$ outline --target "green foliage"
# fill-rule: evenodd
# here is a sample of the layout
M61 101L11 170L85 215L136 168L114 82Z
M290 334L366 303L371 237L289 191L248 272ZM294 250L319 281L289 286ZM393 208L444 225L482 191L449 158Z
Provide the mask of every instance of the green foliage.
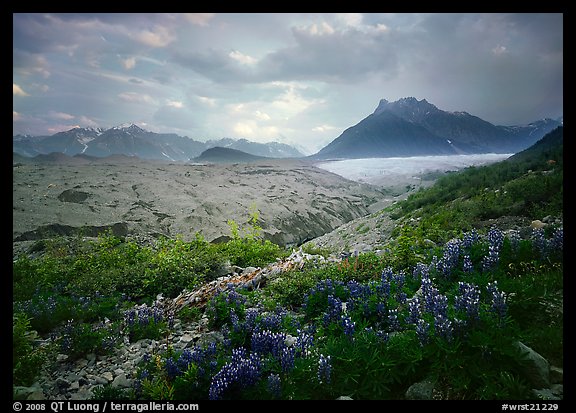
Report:
M313 242L308 242L302 245L302 251L307 254L314 255L320 255L324 257L324 258L328 258L334 251L330 248L324 248L316 246Z
M127 400L134 400L133 394L132 396L133 391L129 389L123 389L118 387L114 387L110 383L95 387L92 391L93 394L90 400L114 401Z
M221 246L220 251L230 262L242 267L249 266L263 266L275 261L277 259L287 255L287 251L282 249L277 245L267 240L263 240L262 235L262 229L259 223L259 212L253 203L250 208L248 223L242 228L233 220L228 220L228 224L230 228L232 239Z
M59 339L60 348L63 353L68 355L73 359L78 359L91 353L100 354L110 354L117 344L119 325L115 324L109 325L95 325L87 323L75 323L71 320L63 327L62 334Z
M520 340L540 353L554 365L563 366L563 253L541 254L531 238L514 242L506 236L494 266L485 270L482 265L489 252L488 242L480 241L466 248L473 270L464 271L462 255L450 275L430 264L443 255L443 243L479 226L480 221L508 214L525 215L562 215L562 161L552 149L539 158L521 157L493 167L469 168L461 174L445 174L430 190L421 190L389 209L398 222L391 242L383 246L381 254L363 253L336 263L306 267L283 274L255 292L231 288L215 295L204 308L211 328L221 330L226 340L207 348L175 352L170 345L142 362L135 374L135 389L124 392L105 385L93 393L96 400L144 400L207 399L215 375L233 359L232 349L254 353L254 331L285 334L279 341L296 346L303 330L309 332L310 343L307 350L295 349L293 366L286 368L272 346L259 354L260 374L249 387L234 382L222 396L229 399L333 399L344 394L356 399L403 399L408 386L425 379L435 382L435 399L529 399L533 397L523 372L525 360L515 343ZM35 330L42 336L55 333L60 350L74 359L90 353L105 354L127 335L131 341L146 337L158 340L167 335L167 321L157 319L146 324L128 324L125 312L137 303L150 303L159 292L169 297L213 279L223 265L264 266L286 255L287 251L263 239L259 212L253 204L246 227L230 220L231 241L220 244L209 243L199 234L189 243L180 238L161 239L149 247L105 233L95 241L57 239L35 243L35 258L23 255L13 262L13 376L15 384L31 385L47 355L34 345ZM455 326L451 335L443 336L431 311L419 314L428 327L424 333L408 322L409 300L421 293L421 279L413 273L418 264L425 265L438 292L446 298L447 316ZM477 319L456 306L462 282L476 285L480 293ZM507 311L503 318L492 310L487 286L495 283L504 294ZM203 314L197 307L185 307L176 316L184 323L198 321ZM320 354L330 359L330 377L319 377ZM328 256L330 252L308 245L304 251ZM276 379L280 392L271 391L267 379Z
M211 299L207 306L206 310L211 328L220 328L225 324L231 324L232 317L244 317L246 298L233 289L229 291L224 291L217 294Z
M25 314L17 313L13 315L13 384L16 386L30 386L34 381L39 373L38 366L43 364L46 358L46 354L43 350L34 347L33 342L36 337L36 332L31 329L30 319Z

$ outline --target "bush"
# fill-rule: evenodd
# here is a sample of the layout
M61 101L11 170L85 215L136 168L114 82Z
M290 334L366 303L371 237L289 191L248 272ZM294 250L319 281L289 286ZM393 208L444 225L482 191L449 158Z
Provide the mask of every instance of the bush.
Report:
M13 314L13 386L31 386L40 372L39 368L44 362L46 358L45 352L41 349L34 347L34 341L36 337L36 332L31 329L30 320L25 314L19 313Z

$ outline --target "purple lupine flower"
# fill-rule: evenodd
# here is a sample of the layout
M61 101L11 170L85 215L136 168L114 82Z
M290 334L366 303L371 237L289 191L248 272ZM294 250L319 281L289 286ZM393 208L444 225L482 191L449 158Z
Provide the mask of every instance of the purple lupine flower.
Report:
M226 391L231 385L235 385L242 389L252 386L258 382L261 374L262 362L258 354L254 353L248 354L244 348L237 348L232 350L232 355L230 361L224 365L221 369L212 379L209 391L209 399L214 400L221 399Z
M390 267L388 267L384 269L381 275L381 280L390 282L391 281L394 274L393 273L393 269Z
M453 269L457 267L459 260L460 253L461 249L461 241L457 239L453 239L446 243L443 252L443 256L440 260L437 265L437 269L446 277L450 276Z
M469 255L467 255L467 254L463 256L463 271L466 273L471 273L473 270L473 264Z
M167 358L165 362L165 366L166 372L168 377L172 380L182 373L177 364L172 358Z
M325 383L329 384L331 379L331 363L330 356L325 356L321 354L320 355L318 364L317 377L320 383Z
M289 347L283 347L282 350L280 359L281 367L283 372L289 372L294 368L295 356L295 348L291 346Z
M531 239L535 249L537 250L542 257L546 257L547 242L545 238L544 231L542 228L534 228L532 231Z
M515 230L509 230L508 234L507 236L510 242L511 247L513 251L517 251L521 238L519 231Z
M479 319L480 299L480 291L477 286L468 283L460 282L458 284L458 295L455 296L455 300L454 307L457 311L461 311L465 313L469 320L473 321Z
M277 330L281 328L282 318L283 317L279 314L265 314L260 321L260 325L262 326L263 329L273 330L271 331Z
M407 299L407 294L403 291L399 291L396 295L396 299L400 305L402 305L406 303Z
M441 337L442 337L449 341L452 337L453 329L451 321L447 317L442 314L436 314L434 320L434 325L436 333Z
M418 319L418 320L416 324L416 332L421 346L423 346L428 343L429 338L428 333L429 327L429 323L427 322L423 319Z
M475 229L474 229L469 232L465 233L462 240L462 247L468 249L477 242L479 241L479 236Z
M418 296L414 296L408 303L408 314L405 319L406 324L416 324L420 318L421 314L420 304L420 300Z
M256 353L264 355L270 353L275 357L279 358L285 345L286 335L284 332L273 332L269 330L261 330L257 328L252 334L251 343L251 349Z
M342 326L343 326L345 335L349 338L352 339L354 334L355 328L355 322L354 322L347 316L342 316L341 320Z
M390 294L391 289L391 285L389 279L383 277L379 285L377 285L376 290L377 292L384 300L388 298Z
M343 309L342 301L339 298L335 297L330 293L327 298L328 300L328 307L326 312L324 315L324 325L327 326L331 322L339 319Z
M230 311L230 321L232 326L232 330L235 332L238 332L242 330L242 326L240 325L239 318L234 309L235 308L231 308Z
M429 278L429 267L426 265L420 262L418 262L414 268L412 275L412 276L414 280L418 280L424 278Z
M300 354L301 356L305 356L310 348L313 346L313 332L308 330L309 331L301 330L297 330L298 335L296 339L295 348Z
M484 271L488 271L493 268L498 264L499 260L499 250L494 247L493 245L489 245L489 250L488 255L483 258L482 261L482 267Z
M562 252L563 250L563 227L556 229L550 241L549 242L549 248L553 251Z
M498 316L498 318L502 321L506 315L507 310L506 297L505 293L499 290L497 284L497 280L488 284L486 288L490 295L491 301L491 311Z
M398 317L398 310L396 309L389 309L388 313L388 317L387 317L390 330L393 331L399 331L400 329L400 323Z
M495 250L499 252L500 251L503 244L504 236L502 231L497 228L498 227L492 226L487 235L489 245L493 246Z
M406 275L403 269L398 273L393 275L392 278L393 282L396 284L397 288L397 289L401 289L404 286Z
M281 380L279 375L271 373L268 377L267 382L267 389L272 396L273 398L278 399L281 397Z
M256 321L259 314L259 310L257 308L251 307L246 310L245 315L245 326L248 331L253 331L256 326Z

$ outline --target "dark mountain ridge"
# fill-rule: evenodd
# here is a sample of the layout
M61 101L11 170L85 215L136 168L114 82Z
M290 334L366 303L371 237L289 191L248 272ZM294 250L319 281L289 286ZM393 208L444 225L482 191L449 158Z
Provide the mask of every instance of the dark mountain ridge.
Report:
M554 128L561 125L561 121L546 119L520 126L498 126L465 112L449 112L441 110L424 99L420 101L413 97L407 97L394 102L381 99L375 111L357 124L347 129L338 137L310 158L316 159L411 156L449 154L502 153L515 153L528 147Z

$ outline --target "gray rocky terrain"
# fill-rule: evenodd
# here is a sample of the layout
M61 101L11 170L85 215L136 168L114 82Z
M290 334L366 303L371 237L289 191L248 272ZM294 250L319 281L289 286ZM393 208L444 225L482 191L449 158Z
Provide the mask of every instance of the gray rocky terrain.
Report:
M209 241L226 240L230 233L229 220L235 220L241 227L248 221L250 207L256 207L260 213L259 222L265 238L281 245L296 245L325 234L352 220L368 215L387 203L390 197L384 188L351 181L302 161L294 160L268 160L245 164L190 164L143 161L128 158L108 159L95 160L76 159L72 162L18 162L13 164L13 242L15 247L29 244L39 239L57 236L95 236L103 230L110 229L117 235L134 235L146 237L175 236L180 235L186 240L191 240L198 231Z

